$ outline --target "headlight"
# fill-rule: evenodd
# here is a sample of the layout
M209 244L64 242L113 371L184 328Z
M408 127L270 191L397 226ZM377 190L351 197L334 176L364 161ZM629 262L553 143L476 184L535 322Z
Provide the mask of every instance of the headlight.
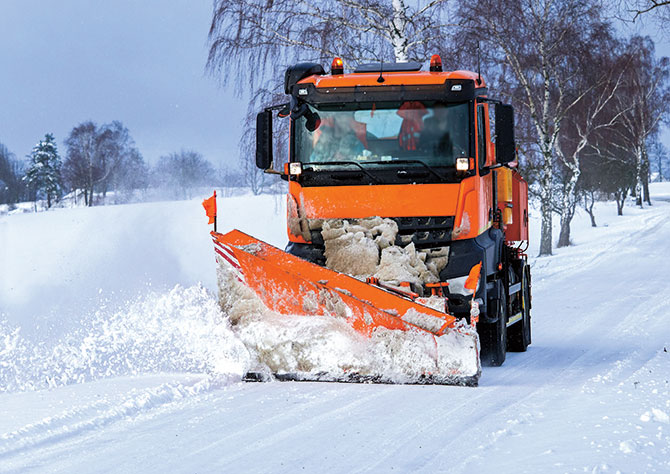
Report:
M289 165L289 174L292 175L299 176L302 172L302 163L300 162L291 162Z
M456 167L457 171L468 171L470 167L470 159L466 157L460 157L456 159Z

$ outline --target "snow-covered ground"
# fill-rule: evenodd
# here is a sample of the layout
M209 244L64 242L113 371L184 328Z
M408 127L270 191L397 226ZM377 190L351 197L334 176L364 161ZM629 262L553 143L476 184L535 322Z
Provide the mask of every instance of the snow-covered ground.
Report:
M624 217L617 217L614 204L597 204L598 228L591 228L587 216L578 213L573 229L574 246L556 251L553 257L536 258L539 223L532 214L533 343L527 352L509 354L503 368L484 368L479 388L315 383L241 383L239 377L248 354L219 312L216 302L214 257L200 200L57 210L0 216L0 472L315 472L390 471L499 472L670 472L670 294L667 268L670 261L670 185L653 184L654 206L641 210L628 205ZM235 227L281 248L285 240L285 209L282 197L264 196L219 199L219 228L224 231Z

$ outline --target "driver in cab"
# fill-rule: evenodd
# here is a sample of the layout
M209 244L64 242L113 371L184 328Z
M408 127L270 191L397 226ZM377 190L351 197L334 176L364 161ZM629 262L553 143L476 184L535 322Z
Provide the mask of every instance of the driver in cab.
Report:
M313 140L314 146L309 161L316 162L341 161L349 161L359 159L367 149L366 130L366 124L354 120L354 111L350 112L334 112L331 117L324 118L319 128L314 133Z

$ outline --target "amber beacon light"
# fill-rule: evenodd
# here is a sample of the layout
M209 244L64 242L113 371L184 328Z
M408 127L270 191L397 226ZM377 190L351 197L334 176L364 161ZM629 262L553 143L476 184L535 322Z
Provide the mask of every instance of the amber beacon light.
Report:
M332 62L331 67L331 75L338 75L343 74L343 62L341 58L337 57L335 57Z
M441 72L443 71L441 58L438 54L434 54L431 58L430 65L430 71L433 72Z

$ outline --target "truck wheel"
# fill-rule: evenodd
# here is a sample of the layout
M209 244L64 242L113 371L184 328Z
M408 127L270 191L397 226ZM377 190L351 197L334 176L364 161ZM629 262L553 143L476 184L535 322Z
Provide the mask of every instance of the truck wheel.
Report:
M531 342L531 331L530 300L529 267L525 264L522 270L521 307L521 311L522 317L520 321L510 327L508 336L509 344L509 350L513 352L525 352L528 346Z
M507 343L507 298L502 281L499 286L498 299L492 301L492 306L496 308L496 312L498 319L495 323L486 323L478 325L481 347L481 364L487 366L500 366L505 362Z

